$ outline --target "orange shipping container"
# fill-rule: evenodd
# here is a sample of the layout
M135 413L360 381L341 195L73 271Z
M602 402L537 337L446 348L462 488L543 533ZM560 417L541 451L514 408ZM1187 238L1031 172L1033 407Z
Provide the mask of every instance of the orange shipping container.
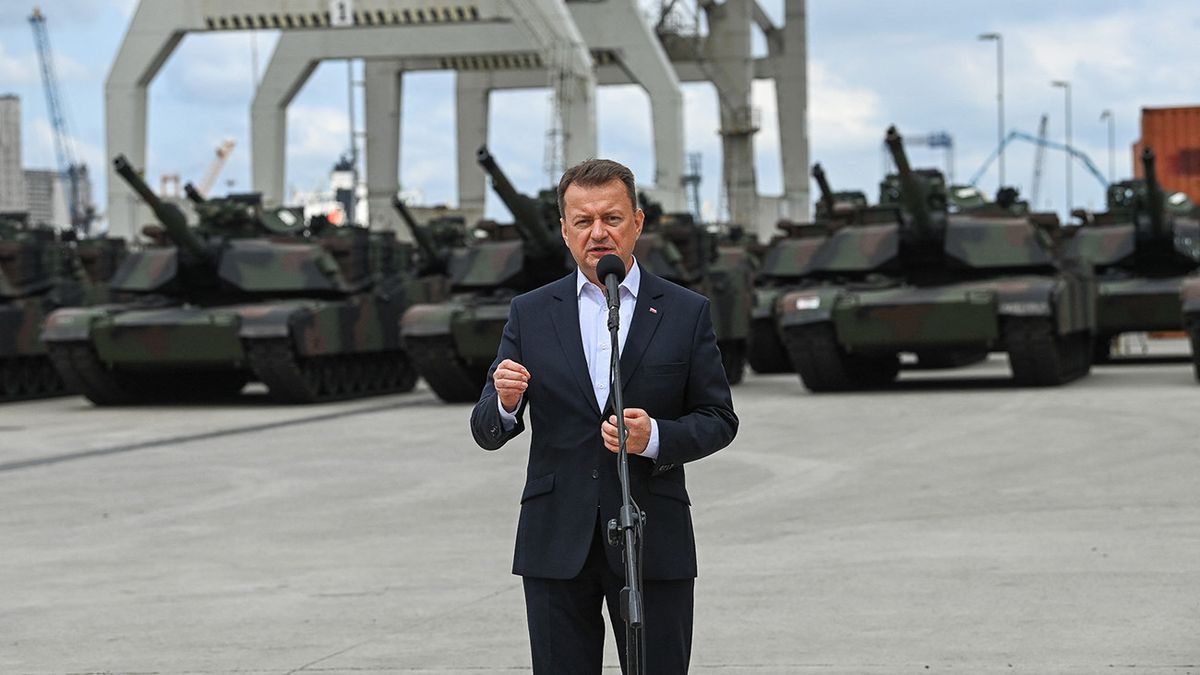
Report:
M1140 156L1142 147L1147 146L1152 148L1156 156L1156 167L1160 182L1166 191L1184 191L1193 202L1200 203L1200 106L1189 107L1143 108L1141 120L1141 138L1133 146L1133 162L1135 177L1143 177Z

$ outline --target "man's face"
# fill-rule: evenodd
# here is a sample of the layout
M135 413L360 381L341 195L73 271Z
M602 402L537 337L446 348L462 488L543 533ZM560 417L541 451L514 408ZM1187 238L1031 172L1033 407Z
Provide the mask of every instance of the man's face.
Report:
M635 211L623 183L617 179L603 185L586 187L571 183L564 193L564 210L561 222L563 237L577 264L589 280L598 284L595 271L598 261L605 255L614 254L620 257L628 271L632 263L633 249L642 230L644 215L640 208Z

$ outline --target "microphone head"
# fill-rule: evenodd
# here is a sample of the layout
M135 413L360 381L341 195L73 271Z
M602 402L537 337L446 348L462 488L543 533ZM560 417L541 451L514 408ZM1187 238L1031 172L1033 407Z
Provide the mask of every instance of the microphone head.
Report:
M596 270L597 277L600 282L604 283L609 275L615 275L618 284L622 281L626 274L626 268L624 263L616 254L607 254L600 259L597 265Z

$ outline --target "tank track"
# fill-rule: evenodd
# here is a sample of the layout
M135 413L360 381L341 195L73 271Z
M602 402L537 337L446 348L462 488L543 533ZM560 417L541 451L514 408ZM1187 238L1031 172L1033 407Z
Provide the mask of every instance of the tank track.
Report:
M1056 335L1052 318L1034 317L1015 317L1004 320L1004 337L1014 381L1018 386L1057 386L1081 377L1090 371L1094 349L1088 333L1077 333L1064 336Z
M755 320L751 325L751 331L747 346L747 356L750 367L756 372L762 374L769 374L789 372L793 370L787 351L776 332L774 320L770 318Z
M88 342L47 343L47 347L52 363L68 388L81 394L97 405L118 405L136 402L138 398L117 373L112 372L103 365Z
M270 398L281 403L315 403L413 391L419 376L407 353L401 350L326 355L311 357L297 357L288 338L265 340L245 340L244 345L250 367L256 378L267 386Z
M95 404L105 406L152 402L161 403L210 400L235 396L250 379L244 371L226 370L211 371L199 370L173 370L140 372L122 372L108 368L100 360L88 342L48 343L51 361L68 388L82 394Z
M825 322L788 328L784 333L784 342L791 360L805 387L814 392L849 391L882 387L894 381L899 371L899 360L897 355L864 356L848 354L838 345L832 325Z
M1197 380L1200 381L1200 315L1191 314L1185 316L1184 323L1185 329L1188 335L1191 348L1191 357L1194 369L1194 373Z
M24 400L63 395L70 392L48 357L44 355L16 356L0 359L0 402Z
M420 374L438 397L446 403L473 403L479 400L487 374L479 369L470 367L462 362L454 348L450 336L437 336L405 337L405 344Z

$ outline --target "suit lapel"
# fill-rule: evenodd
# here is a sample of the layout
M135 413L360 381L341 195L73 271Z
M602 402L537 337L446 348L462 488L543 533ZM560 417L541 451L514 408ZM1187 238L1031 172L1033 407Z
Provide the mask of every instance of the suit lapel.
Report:
M659 278L642 268L639 293L625 344L622 351L620 360L623 392L627 386L643 355L658 327L662 314L662 309L658 306L665 291Z
M557 302L553 310L552 324L568 365L585 399L598 417L602 413L597 406L584 352L579 328L578 301L575 284L576 280L574 272L558 283L553 294Z

